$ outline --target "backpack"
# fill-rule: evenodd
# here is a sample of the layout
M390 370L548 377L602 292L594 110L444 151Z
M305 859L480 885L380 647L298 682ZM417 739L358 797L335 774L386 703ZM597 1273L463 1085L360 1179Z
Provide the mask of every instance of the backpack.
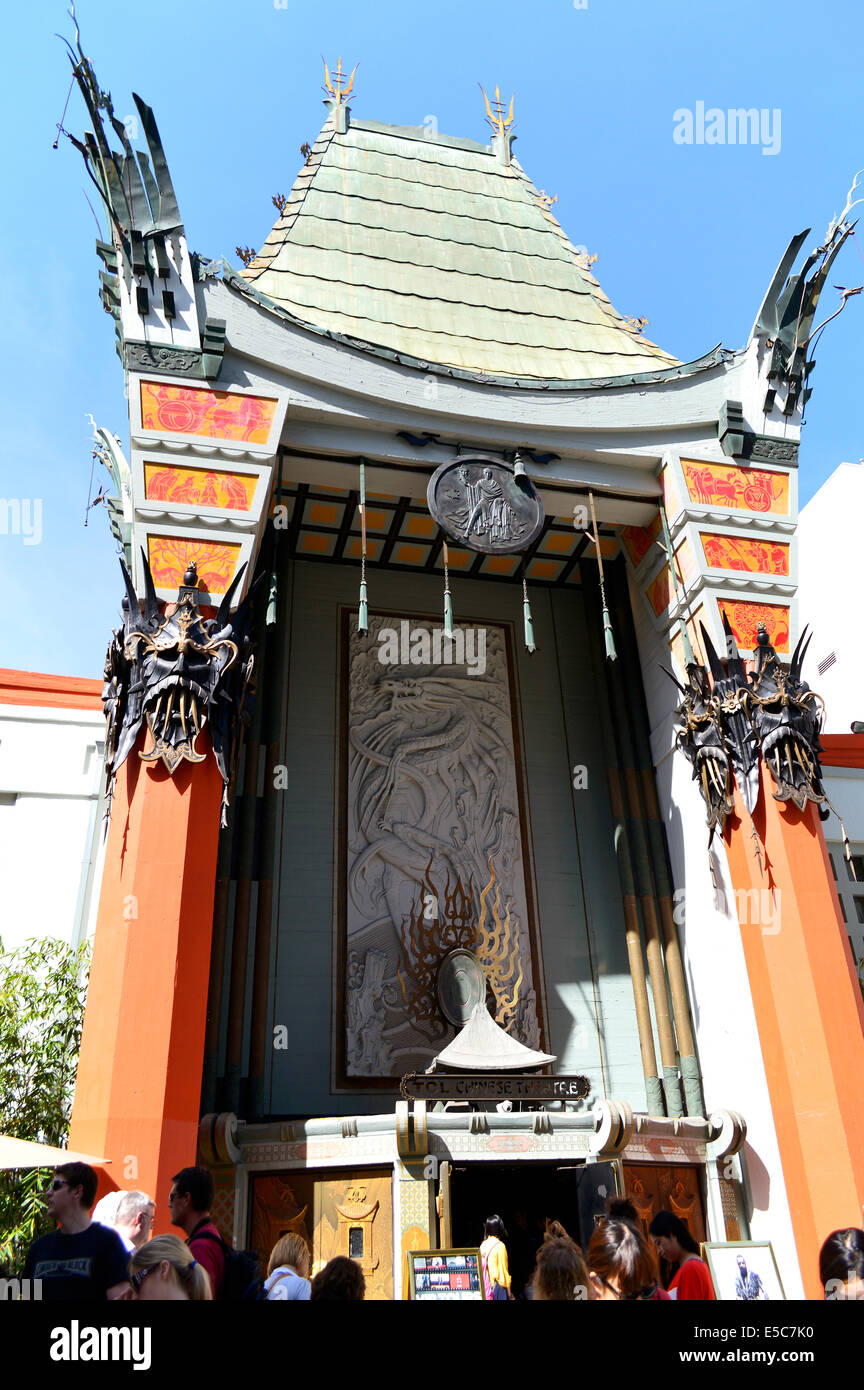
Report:
M206 1239L217 1243L221 1246L225 1260L225 1266L221 1290L217 1301L258 1301L266 1299L263 1281L258 1275L259 1259L254 1251L236 1250L219 1235L202 1230L192 1234L187 1244L193 1240Z

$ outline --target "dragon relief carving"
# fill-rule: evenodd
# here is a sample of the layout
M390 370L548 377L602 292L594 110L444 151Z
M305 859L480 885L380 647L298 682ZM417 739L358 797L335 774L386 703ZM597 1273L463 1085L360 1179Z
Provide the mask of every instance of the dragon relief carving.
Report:
M486 970L499 1024L531 1047L540 1039L532 972L504 638L502 630L487 627L486 670L482 676L450 664L382 664L378 636L386 620L373 618L367 635L352 633L349 646L346 919L347 966L346 1037L349 1075L395 1075L428 1064L450 1029L439 1013L435 988L438 966L450 950L461 946L476 952Z

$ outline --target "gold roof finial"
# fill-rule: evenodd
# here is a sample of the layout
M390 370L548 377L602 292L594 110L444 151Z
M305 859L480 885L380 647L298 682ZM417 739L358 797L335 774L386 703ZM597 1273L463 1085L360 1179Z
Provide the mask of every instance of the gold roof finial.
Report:
M514 122L514 106L515 94L511 96L508 115L504 117L504 104L500 95L500 89L496 83L495 98L491 107L486 92L479 83L486 107L487 118L494 132L501 137L505 137L509 134L509 130Z
M344 78L341 55L338 60L335 72L335 87L332 79L328 66L322 55L325 79L324 90L328 93L334 107L340 106L347 97L352 93L357 64L352 70L346 86L342 86Z

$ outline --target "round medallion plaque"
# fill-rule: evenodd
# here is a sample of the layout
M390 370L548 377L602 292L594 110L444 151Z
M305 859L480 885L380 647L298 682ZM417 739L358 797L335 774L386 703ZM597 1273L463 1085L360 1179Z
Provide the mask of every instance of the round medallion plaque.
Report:
M431 514L450 538L476 551L492 554L519 552L528 547L540 533L544 520L543 506L531 482L524 473L517 476L513 468L505 463L481 457L464 456L440 466L431 477L427 490L427 501Z
M469 1020L476 1005L486 999L486 976L482 965L472 953L464 949L455 949L448 954L439 967L436 984L438 998L442 1013L453 1026L462 1027Z

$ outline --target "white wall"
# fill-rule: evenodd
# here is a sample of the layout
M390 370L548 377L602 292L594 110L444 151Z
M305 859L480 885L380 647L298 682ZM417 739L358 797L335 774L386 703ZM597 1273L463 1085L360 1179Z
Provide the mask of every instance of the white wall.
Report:
M105 727L102 711L0 704L0 937L8 950L30 937L56 936L74 945L93 934L104 852L101 821L104 808L100 805Z
M852 721L864 721L864 647L860 639L861 622L860 602L864 556L864 465L842 462L802 510L797 521L800 629L809 623L814 634L804 666L804 678L826 701L826 733L849 733ZM833 652L837 660L820 675L817 666Z

